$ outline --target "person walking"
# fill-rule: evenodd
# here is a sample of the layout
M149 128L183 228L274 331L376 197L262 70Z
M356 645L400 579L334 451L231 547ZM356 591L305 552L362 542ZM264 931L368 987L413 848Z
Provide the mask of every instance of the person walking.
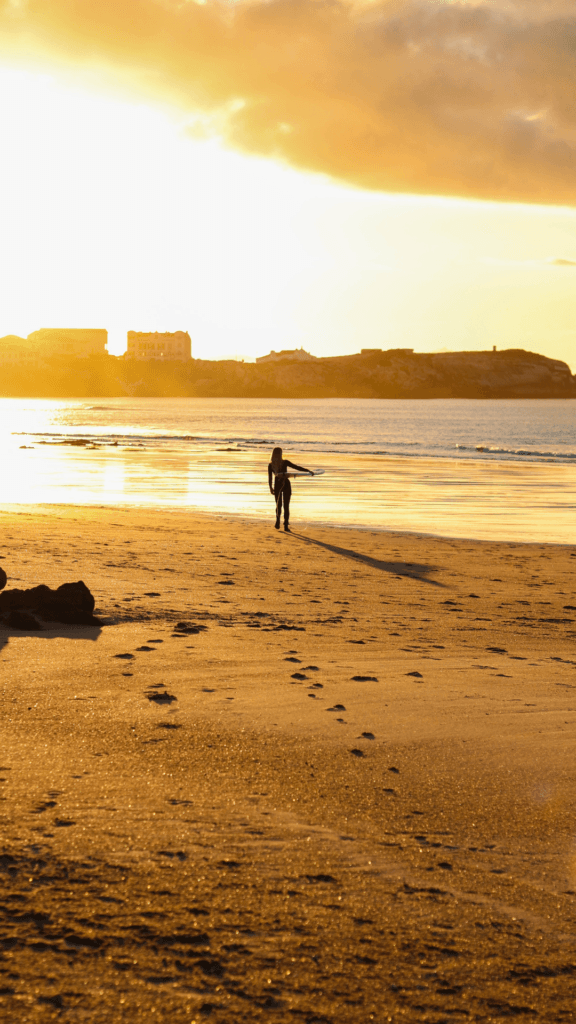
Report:
M270 492L274 496L276 504L276 517L275 528L279 530L282 505L284 510L284 531L289 533L289 517L291 490L289 468L299 472L308 473L313 476L313 471L297 465L284 458L280 446L273 449L271 460L268 466L268 481ZM271 483L274 476L274 485Z

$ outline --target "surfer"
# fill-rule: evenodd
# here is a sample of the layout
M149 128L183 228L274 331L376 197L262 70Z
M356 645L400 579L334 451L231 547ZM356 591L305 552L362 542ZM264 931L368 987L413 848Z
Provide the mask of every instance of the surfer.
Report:
M282 457L282 448L276 447L273 451L271 460L268 466L268 481L271 494L274 496L276 504L276 517L275 528L280 529L280 519L283 503L284 509L284 530L289 533L289 510L291 494L291 486L288 471L288 467L303 473L308 473L313 476L314 472L299 466ZM272 479L274 475L274 486L272 486Z

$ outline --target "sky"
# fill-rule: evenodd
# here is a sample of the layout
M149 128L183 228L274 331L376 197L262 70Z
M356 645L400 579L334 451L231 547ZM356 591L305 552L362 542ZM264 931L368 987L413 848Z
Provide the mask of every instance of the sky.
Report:
M344 354L366 347L412 347L416 352L519 347L567 361L576 372L576 6L563 0L264 0L0 0L0 333L25 335L41 327L106 327L114 354L124 352L127 330L189 330L195 358L254 358L273 349L303 347L317 356Z

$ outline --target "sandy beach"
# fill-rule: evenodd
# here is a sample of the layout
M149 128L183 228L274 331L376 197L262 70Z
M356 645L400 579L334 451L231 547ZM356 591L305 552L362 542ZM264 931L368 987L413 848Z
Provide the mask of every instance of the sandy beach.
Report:
M176 510L24 505L3 507L0 558L11 588L83 580L94 594L101 628L63 626L33 634L0 630L1 697L0 1021L114 1022L363 1024L367 1022L573 1021L576 984L576 547L465 540L294 524L291 536L260 522Z

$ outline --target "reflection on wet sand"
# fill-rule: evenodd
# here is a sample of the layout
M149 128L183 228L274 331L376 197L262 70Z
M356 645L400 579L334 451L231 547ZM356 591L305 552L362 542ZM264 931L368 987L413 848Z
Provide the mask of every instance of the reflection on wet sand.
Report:
M318 523L413 531L459 537L564 543L573 542L573 518L576 505L576 470L573 466L393 457L349 456L324 453L316 455L326 473L322 477L297 479L293 484L292 524ZM18 504L55 503L190 507L208 512L274 519L274 506L267 487L266 460L260 453L227 450L209 451L136 449L111 446L93 449L59 446L20 449L14 446L7 454L4 470L4 501ZM292 452L294 459L304 459L304 453Z

